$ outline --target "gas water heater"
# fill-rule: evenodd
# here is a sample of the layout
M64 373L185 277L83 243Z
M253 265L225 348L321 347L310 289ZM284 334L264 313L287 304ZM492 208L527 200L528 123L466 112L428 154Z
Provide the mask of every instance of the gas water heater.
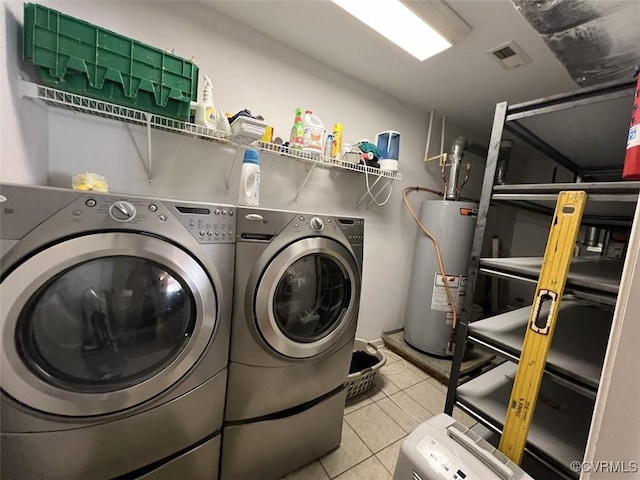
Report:
M453 355L454 345L453 315L445 285L448 282L458 316L461 314L463 301L467 292L467 271L476 222L478 204L473 202L460 201L460 191L468 179L469 165L466 165L466 174L461 184L459 180L464 152L469 142L463 137L458 137L453 143L451 151L441 164L443 176L446 180L445 167L450 167L448 178L445 182L444 198L437 200L426 200L421 203L419 219L423 226L433 234L439 243L446 279L442 275L438 264L433 242L418 229L414 258L410 280L404 327L404 338L407 343L416 349L435 356L449 357Z

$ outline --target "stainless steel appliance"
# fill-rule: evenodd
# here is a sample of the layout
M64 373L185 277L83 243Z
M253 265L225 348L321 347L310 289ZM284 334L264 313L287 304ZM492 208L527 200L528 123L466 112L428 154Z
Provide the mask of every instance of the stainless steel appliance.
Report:
M222 479L278 478L339 446L346 392L344 386L351 360L360 296L364 223L363 219L239 207L232 335L221 469Z
M139 477L147 479L172 478L215 478L218 474L220 439L226 389L235 241L235 207L40 187L2 184L0 188L2 280L0 284L1 445L1 473L6 479Z

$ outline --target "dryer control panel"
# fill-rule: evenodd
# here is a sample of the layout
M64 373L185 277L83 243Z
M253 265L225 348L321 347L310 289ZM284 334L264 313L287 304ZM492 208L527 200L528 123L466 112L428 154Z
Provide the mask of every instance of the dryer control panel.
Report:
M321 215L317 215L299 214L295 220L294 227L295 231L302 232L323 232L341 230L349 241L353 244L357 244L362 243L364 236L364 220L355 218L344 218Z

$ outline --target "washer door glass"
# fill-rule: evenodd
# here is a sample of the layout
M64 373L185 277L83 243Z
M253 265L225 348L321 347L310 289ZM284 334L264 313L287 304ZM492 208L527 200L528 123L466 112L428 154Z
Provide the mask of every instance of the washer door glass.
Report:
M3 391L24 405L48 413L70 416L93 416L121 411L151 399L175 385L191 370L210 346L216 325L218 308L215 287L216 272L206 270L194 256L174 244L160 238L129 232L103 232L62 240L30 256L7 273L0 283L0 382Z
M318 253L302 257L287 268L276 287L273 302L273 311L276 322L283 334L293 341L307 343L318 341L339 326L341 319L351 300L351 281L344 267L329 255Z
M32 296L19 318L16 333L18 350L29 368L47 382L71 391L104 392L122 389L141 382L153 376L172 362L188 342L195 328L195 305L189 288L176 274L165 267L147 259L128 256L115 256L92 260L73 267L59 274Z
M256 283L250 280L247 295L253 295L255 318L259 332L269 347L283 356L300 359L313 357L330 351L350 328L355 329L360 293L360 270L351 251L337 241L322 237L312 237L298 240L279 250L263 264L259 263L256 268Z

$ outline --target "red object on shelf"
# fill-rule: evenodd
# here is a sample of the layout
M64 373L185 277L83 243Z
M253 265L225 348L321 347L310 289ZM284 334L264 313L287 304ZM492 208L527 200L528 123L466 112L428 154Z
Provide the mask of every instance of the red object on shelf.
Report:
M636 71L637 80L634 103L627 142L626 153L624 164L622 177L626 180L640 180L640 76Z

